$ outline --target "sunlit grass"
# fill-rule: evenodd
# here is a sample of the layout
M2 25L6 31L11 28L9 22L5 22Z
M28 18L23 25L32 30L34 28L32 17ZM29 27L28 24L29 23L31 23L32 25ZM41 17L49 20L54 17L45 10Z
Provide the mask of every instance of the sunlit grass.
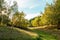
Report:
M36 33L37 33L42 40L57 40L57 39L56 35L53 35L47 32L45 32L41 30L33 29L35 30L31 30Z
M18 28L12 27L0 27L0 40L57 40L56 36L46 32L41 30L35 29L31 30L30 28L31 31L23 30Z
M7 27L0 27L0 40L32 40L32 37L27 34L23 32L21 32L15 29Z

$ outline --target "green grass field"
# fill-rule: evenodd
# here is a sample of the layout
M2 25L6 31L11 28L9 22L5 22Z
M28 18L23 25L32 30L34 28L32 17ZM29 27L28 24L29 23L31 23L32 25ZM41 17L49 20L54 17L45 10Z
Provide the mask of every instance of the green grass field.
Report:
M35 30L31 30L34 32L38 34L39 35L39 39L40 38L43 40L57 40L57 39L56 35L53 35L47 32L45 32L41 30L33 29Z
M16 30L16 28L4 27L0 27L0 40L57 40L56 36L54 35L49 34L51 33L46 33L46 32L35 29L30 31L22 30L18 28ZM32 34L37 34L37 36L36 36ZM31 35L32 35L32 36L31 37ZM34 36L35 36L35 37L34 38Z
M18 30L7 27L0 27L0 40L32 40L31 36L30 36L27 34L23 32L18 31Z

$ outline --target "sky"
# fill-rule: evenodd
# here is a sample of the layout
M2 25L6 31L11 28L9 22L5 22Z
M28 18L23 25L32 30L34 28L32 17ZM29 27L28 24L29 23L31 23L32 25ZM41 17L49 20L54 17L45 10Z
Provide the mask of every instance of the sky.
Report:
M40 15L41 12L44 12L45 6L46 8L46 3L50 4L53 3L53 0L5 0L9 3L11 3L12 6L13 2L14 1L16 1L18 5L18 9L19 11L23 11L26 15L26 17L25 18L29 20L30 19L39 15ZM10 1L11 2L9 2L9 1Z

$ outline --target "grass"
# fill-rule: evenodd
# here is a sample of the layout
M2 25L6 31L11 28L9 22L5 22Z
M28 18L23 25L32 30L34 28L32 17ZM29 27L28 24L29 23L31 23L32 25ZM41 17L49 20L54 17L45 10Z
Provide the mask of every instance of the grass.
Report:
M18 31L18 30L7 27L0 27L0 40L33 40L33 38L29 35L23 32Z
M47 32L41 30L35 29L33 30L31 30L39 35L39 39L40 38L43 40L57 40L57 39L56 35L53 35Z
M34 29L30 31L23 30L18 28L10 27L0 27L0 40L57 40L56 36L46 32L41 30L35 29ZM36 35L37 35L37 36L36 37Z

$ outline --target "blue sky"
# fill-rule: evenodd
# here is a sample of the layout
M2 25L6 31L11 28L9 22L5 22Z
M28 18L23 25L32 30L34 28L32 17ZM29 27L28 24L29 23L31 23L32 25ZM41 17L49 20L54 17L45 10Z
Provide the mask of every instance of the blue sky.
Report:
M40 15L40 12L44 12L44 9L46 7L46 3L48 3L50 4L53 3L53 0L15 0L15 1L17 1L18 4L18 9L19 11L23 11L26 14L26 17L25 17L26 19L30 19L36 16ZM11 1L11 4L14 4L12 3L14 0L9 0L9 1ZM7 0L8 1L8 0Z
M48 1L50 0L32 0L34 1L30 0L29 1L23 4L22 7L19 7L20 12L21 10L25 12L26 13L36 13L43 12L45 7L46 7L46 3L47 3L51 4L52 2L52 0ZM24 4L24 8L23 6Z

